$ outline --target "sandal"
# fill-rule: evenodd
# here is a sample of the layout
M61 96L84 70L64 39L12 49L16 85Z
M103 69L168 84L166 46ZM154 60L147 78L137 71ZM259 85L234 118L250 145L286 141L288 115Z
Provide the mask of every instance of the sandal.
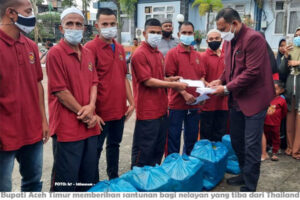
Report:
M271 161L279 161L279 159L276 154L273 154L271 158Z
M271 158L268 156L264 157L266 158L261 157L261 162L265 161Z

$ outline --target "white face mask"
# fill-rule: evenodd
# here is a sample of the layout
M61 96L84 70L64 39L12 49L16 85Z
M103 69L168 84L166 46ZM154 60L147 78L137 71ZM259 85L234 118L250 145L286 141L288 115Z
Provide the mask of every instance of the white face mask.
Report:
M162 36L161 34L152 34L150 33L149 32L147 41L148 43L152 48L156 48L159 44L161 42Z
M70 44L74 45L78 45L81 41L83 37L83 30L78 30L68 29L64 29L64 37Z
M194 40L194 35L181 35L179 39L180 39L180 40L183 44L189 46L187 45L191 45Z
M105 28L101 28L100 31L101 35L106 39L110 40L111 39L116 38L117 34L117 27L115 26L113 27Z
M232 26L232 24L229 31L230 32L221 32L221 36L224 40L229 42L234 38L235 34L234 35L235 29L234 32L231 32Z
M32 32L35 27L36 19L34 15L27 17L24 16L20 14L18 14L18 18L16 22L15 23L16 26L21 30L27 34L30 34L28 33Z

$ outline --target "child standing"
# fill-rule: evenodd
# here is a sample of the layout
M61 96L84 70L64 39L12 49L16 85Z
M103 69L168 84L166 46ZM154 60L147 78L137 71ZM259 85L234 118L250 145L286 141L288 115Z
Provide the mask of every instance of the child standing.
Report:
M282 119L286 117L287 111L287 105L284 96L280 95L284 92L284 84L280 81L275 79L274 83L276 94L276 96L272 101L268 109L264 124L264 132L262 140L262 155L261 160L263 161L269 158L269 157L266 151L266 147L267 143L272 145L272 155L271 160L273 161L277 161L279 160L276 154L277 154L280 147L280 127Z

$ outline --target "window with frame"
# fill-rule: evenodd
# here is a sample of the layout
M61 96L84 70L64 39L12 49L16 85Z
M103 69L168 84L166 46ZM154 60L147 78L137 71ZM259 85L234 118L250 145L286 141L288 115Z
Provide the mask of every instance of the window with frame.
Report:
M239 14L241 18L243 18L245 14L245 5L241 4L237 4L236 6L235 4L235 9Z
M130 24L129 17L125 16L127 17L123 16L125 17L121 17L121 19L122 27L121 32L130 32Z
M300 23L300 1L294 0L292 1L291 1L289 6L288 21L288 34L294 34L295 30L299 27Z
M284 26L283 28L284 20L284 5L285 7L284 1L276 1L275 4L275 29L274 33L277 34L283 34L284 32Z
M155 18L161 21L161 22L165 19L173 20L173 14L175 11L175 10L174 6L166 5L168 6L149 6L145 7L145 20L149 19L150 18Z
M211 30L216 28L215 17L216 17L216 13L210 13L209 16L209 21L208 30L207 31ZM208 13L207 16L208 18Z
M236 10L239 14L241 18L243 18L245 14L245 4L236 4L234 5L230 4L232 5L227 5L228 8L232 8Z

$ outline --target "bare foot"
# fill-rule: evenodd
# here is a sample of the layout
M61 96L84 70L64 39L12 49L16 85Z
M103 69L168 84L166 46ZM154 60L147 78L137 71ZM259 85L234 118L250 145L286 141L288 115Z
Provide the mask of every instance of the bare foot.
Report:
M288 149L285 150L285 154L289 156L293 155L292 154L292 153L291 149L286 148Z

